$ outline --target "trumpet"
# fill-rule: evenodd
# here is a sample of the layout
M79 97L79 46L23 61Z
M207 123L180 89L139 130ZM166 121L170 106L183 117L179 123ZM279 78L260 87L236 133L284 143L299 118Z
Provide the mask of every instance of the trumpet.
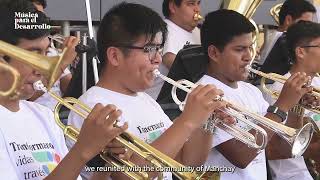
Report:
M115 139L116 140L152 164L157 168L161 169L161 167L172 167L175 169L186 169L186 167L172 159L138 138L128 132L125 132ZM86 113L91 113L91 108L76 99L71 97L63 98L60 97L50 91L43 85L41 81L34 82L34 88L41 91L49 93L52 97L58 101L58 103L54 110L54 116L55 120L58 125L63 131L66 136L74 141L76 141L79 134L79 130L71 126L67 126L62 123L60 119L59 114L61 107L64 106L73 111L83 118L87 117ZM108 163L114 166L119 169L122 167L130 167L130 168L124 168L124 174L133 179L151 179L146 172L131 172L130 169L133 169L135 165L131 161L126 161L110 154L106 151L102 151L99 156ZM212 174L204 172L199 173L197 172L192 172L174 171L173 173L181 179L205 179L209 176L217 180L219 179L219 175L215 173ZM163 179L161 172L158 178ZM82 109L77 109L74 105L78 106Z
M254 144L258 138L252 139L251 134L247 132L242 130L234 125L229 127L221 121L214 119L213 123L211 118L206 122L210 126L215 125L219 128L234 136L238 140L250 146L254 147L258 147L258 150L265 147L267 143L267 134L265 130L243 117L247 117L264 126L270 129L284 139L290 144L292 148L291 152L293 157L301 156L307 148L311 140L313 132L313 125L310 123L305 124L301 129L296 129L288 127L280 123L271 120L265 117L249 111L236 104L221 98L221 100L227 102L228 106L224 112L245 123L250 126L253 124L252 128L256 130L256 136L258 131L262 138L262 145ZM175 103L179 105L179 108L183 108L183 104L186 102L180 102L176 95L176 89L178 88L183 90L189 94L197 85L187 80L175 81L161 74L158 70L154 70L155 76L159 77L165 81L173 85L172 92L172 96ZM248 138L247 134L250 134Z
M20 75L18 71L10 66L10 65L4 63L0 63L0 70L2 70L11 73L11 74L13 78L13 82L9 89L7 90L0 91L0 96L5 97L9 97L13 98L18 95L19 95L19 92L17 90L20 80Z
M286 81L288 79L281 75L273 73L267 73L269 74L250 68L248 68L249 71L260 76L261 76L261 87L263 91L270 95L271 95L272 98L276 99L278 98L280 94L279 92L268 89L265 82L267 78L268 79L284 84ZM299 106L300 106L304 109L306 109L315 113L320 114L320 107L315 107L311 105L305 105L300 103ZM313 87L313 91L309 93L309 94L317 99L320 98L320 89L318 88Z
M186 167L172 159L138 138L128 132L125 132L116 138L119 142L152 164L155 168L168 167L178 171L173 171L174 174L181 179L196 180L208 179L209 175L212 180L219 180L219 173L215 172L209 172L183 171ZM0 52L9 56L11 56L24 63L29 65L35 69L45 73L51 80L54 75L56 71L48 71L54 69L59 63L59 57L54 59L58 62L52 63L53 59L31 52L27 51L15 46L0 41ZM59 102L54 110L54 117L58 126L62 128L65 135L75 141L76 141L79 134L79 131L75 128L71 126L65 126L61 121L59 117L59 112L61 107L64 106L68 108L84 118L86 118L87 113L91 112L90 108L76 99L74 98L62 98L48 90L42 83L43 82L39 81L34 84L34 89L40 90L46 92ZM104 150L99 154L104 160L117 168L123 169L125 175L132 179L140 180L143 179L151 179L146 172L133 172L128 167L134 168L135 165L131 162L120 159ZM159 173L158 179L162 179L162 173ZM79 106L79 110L73 105ZM50 72L52 73L50 77Z

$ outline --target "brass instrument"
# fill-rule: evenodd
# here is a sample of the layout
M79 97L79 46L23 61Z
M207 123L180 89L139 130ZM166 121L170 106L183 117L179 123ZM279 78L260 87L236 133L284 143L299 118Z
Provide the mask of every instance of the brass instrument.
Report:
M269 74L250 68L249 67L249 71L250 71L260 76L261 76L261 87L263 91L270 95L273 99L277 99L279 97L280 93L280 92L275 91L268 89L265 83L266 79L269 79L279 83L284 84L287 79L283 76L278 74L272 73L267 73ZM309 105L300 104L298 105L305 109L306 109L315 113L320 114L320 107L316 107ZM313 87L313 91L310 94L316 98L320 98L320 89Z
M220 9L227 9L236 11L241 14L250 19L255 12L258 6L261 4L262 0L226 0L222 0L221 2Z
M177 162L148 144L128 132L125 132L115 139L128 148L153 165L156 169L160 169L166 167L171 167L172 169L181 170L171 172L181 179L203 179L209 175L219 180L219 176L216 172L210 175L210 173L202 172L198 174L198 172L194 172L182 171L187 169L185 166ZM61 107L64 106L73 111L83 118L87 118L87 114L91 112L91 108L82 103L78 100L72 97L62 98L51 92L47 90L41 81L37 81L34 85L35 89L40 90L49 93L52 97L58 101L58 103L54 110L54 117L56 122L63 131L65 135L74 141L76 141L80 131L76 129L71 126L67 126L62 123L60 119L59 114ZM131 167L129 168L124 168L124 172L129 178L134 179L151 179L146 172L133 172L129 170L134 168L135 165L130 161L126 161L110 154L106 150L100 153L100 157L110 164L114 166L118 169L120 169L123 167ZM161 172L158 178L162 180L162 174ZM72 104L76 105L80 107L80 109L78 109L74 106Z
M270 9L270 14L278 25L280 24L279 19L279 13L283 4L284 3L279 3L281 4L277 4Z
M206 177L210 176L210 179L217 180L219 179L219 173L213 172L209 172L183 171L188 169L188 168L172 159L138 138L127 132L116 138L122 144L136 153L154 166L156 170L159 168L169 168L176 171L171 172L181 179L194 180L209 179ZM60 62L58 57L54 59L50 58L31 52L22 49L4 42L0 41L0 53L13 57L22 62L29 65L33 68L45 73L49 79L53 79L56 71L53 70L60 64L56 62L51 62L55 60ZM60 120L59 115L59 111L62 106L64 106L75 112L82 117L85 118L91 109L84 104L73 98L66 98L64 99L51 92L43 85L41 81L37 81L34 85L34 88L46 92L59 102L54 111L54 116L57 124L63 129L64 133L68 137L75 141L76 141L79 131L71 126L65 126ZM102 151L100 155L104 160L119 169L123 168L125 175L132 179L151 179L146 172L138 172L130 171L128 167L134 168L135 165L132 162L119 159L106 151ZM159 173L158 179L162 179L162 173ZM73 104L80 107L78 110Z
M4 54L10 57L23 62L28 62L28 64L36 69L48 79L48 88L51 88L54 83L59 77L59 71L61 71L60 66L64 57L64 55L66 51L66 48L60 56L49 57L43 56L34 52L32 52L22 49L10 44L0 40L0 53Z
M195 21L199 21L203 19L204 18L200 15L199 11L198 13L195 13L193 18L194 18Z
M19 92L17 90L20 80L20 75L18 71L9 65L4 63L0 63L0 70L6 71L12 74L13 80L13 82L10 88L7 90L0 91L0 96L5 97L12 97L12 98L16 96Z
M241 117L246 117L251 119L260 124L270 129L276 133L281 137L287 141L292 147L292 156L295 157L302 155L307 148L311 140L313 132L313 127L311 123L308 123L300 129L296 129L288 127L280 123L271 120L265 117L249 111L245 109L240 106L223 99L223 101L227 102L228 106L226 113L232 115L236 118L240 120L248 125L255 124L244 118ZM167 82L173 85L172 96L175 101L179 106L179 107L183 106L184 102L177 101L175 92L177 88L181 89L188 93L190 93L192 89L198 85L186 80L182 80L177 82L163 75L157 70L155 70L154 74L162 79ZM253 143L250 137L242 136L248 133L238 132L236 131L232 132L227 128L225 128L221 121L217 120L213 120L216 122L210 122L210 124L213 124L232 135L237 135L233 137L249 145ZM251 127L253 127L257 132L261 133L261 137L265 140L262 141L267 141L267 135L265 131L260 127L255 125Z

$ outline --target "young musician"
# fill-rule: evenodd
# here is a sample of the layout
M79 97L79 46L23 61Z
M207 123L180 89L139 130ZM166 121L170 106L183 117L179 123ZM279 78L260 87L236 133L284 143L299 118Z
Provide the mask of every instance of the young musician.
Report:
M113 103L123 111L120 121L128 121L129 127L128 131L154 147L170 157L177 160L185 165L192 166L199 166L206 160L212 139L212 135L206 132L201 128L211 114L216 112L217 109L225 107L225 103L212 100L218 95L222 95L222 92L211 85L203 86L199 86L190 93L184 112L173 122L167 117L159 105L149 96L142 92L153 85L154 77L153 70L158 69L161 62L161 51L166 40L166 36L167 32L166 25L159 15L151 9L139 4L129 3L120 3L107 12L101 22L97 36L98 42L99 58L101 62L102 68L99 81L96 86L92 87L80 97L80 100L91 106L97 103L108 104ZM73 113L69 117L69 122L79 128L82 126L83 119ZM146 162L133 153L130 160L139 165L144 165ZM171 179L171 175L168 172L164 174L164 179ZM118 178L121 174L114 173L113 177ZM223 119L225 115L217 113Z
M40 80L42 76L38 71L26 64L14 58L1 53L1 61L7 63L18 71L21 75L21 79L17 97L0 97L0 114L1 118L0 129L0 179L76 179L87 161L103 150L108 143L127 128L126 124L117 129L113 124L117 118L121 115L121 111L116 109L114 105L103 106L100 104L96 105L85 121L77 141L72 149L68 153L63 132L56 124L51 110L41 105L26 100L32 96L35 92L33 85L34 82ZM37 23L47 23L46 16L42 13L35 10L31 2L24 0L18 0L0 4L0 40L17 46L23 49L35 52L44 55L49 45L49 41L48 37L49 31L46 29L16 29L14 25L16 12L25 13L31 13L38 16ZM9 78L1 82L0 86L4 86L11 83Z
M287 113L290 108L294 106L305 93L310 91L310 88L304 88L303 85L310 79L304 74L298 73L291 76L285 85L278 100L271 106L264 100L261 92L254 86L248 83L244 82L249 74L247 68L252 58L252 33L255 29L248 19L236 12L231 10L218 10L207 14L201 30L201 40L204 51L208 55L209 63L206 74L197 82L204 85L211 84L221 88L224 92L224 97L228 100L237 104L251 111L266 117L278 123L284 122L287 118ZM212 148L206 163L206 165L217 166L235 167L235 172L222 172L221 179L236 180L242 179L245 180L267 179L265 150L259 151L237 140L223 131L217 129L213 139ZM281 149L283 152L281 157L286 158L290 156L289 149L289 145L280 138L272 138L274 132L265 127L261 126L265 129L268 135L269 144L267 149L268 151L268 157L274 156L275 149ZM243 129L248 131L254 135L255 131L245 124L240 122L237 124ZM269 152L270 146L275 148ZM261 140L256 135L258 143Z

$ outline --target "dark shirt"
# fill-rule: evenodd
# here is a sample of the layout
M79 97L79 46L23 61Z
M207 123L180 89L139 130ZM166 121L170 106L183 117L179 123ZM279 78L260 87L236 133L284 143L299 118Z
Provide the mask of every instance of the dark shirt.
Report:
M261 68L261 71L267 73L276 73L282 75L286 74L289 70L291 65L290 64L288 51L286 41L286 33L283 33L278 39L270 52L267 57Z
M168 77L176 81L183 79L188 80L192 82L196 82L207 72L208 59L207 55L204 54L201 45L190 45L190 46L179 51L171 67L167 76ZM176 118L181 112L178 107L174 102L172 98L171 93L172 85L166 82L165 82L158 96L157 101L161 106L164 111L168 116L172 120ZM186 98L186 93L182 90L177 89L177 97L182 101Z

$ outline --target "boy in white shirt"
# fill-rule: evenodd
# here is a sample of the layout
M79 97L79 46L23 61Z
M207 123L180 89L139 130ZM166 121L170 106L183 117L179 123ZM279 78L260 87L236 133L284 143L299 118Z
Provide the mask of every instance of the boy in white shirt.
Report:
M102 20L97 34L99 55L102 67L99 82L80 97L80 100L91 106L97 103L107 104L112 103L122 109L123 113L120 121L127 120L130 127L129 132L142 139L170 157L188 166L198 166L202 164L207 157L210 146L212 135L206 132L201 128L211 114L215 112L218 108L223 108L225 103L213 100L217 95L221 95L221 91L210 85L197 87L190 94L184 111L173 123L165 114L158 104L149 96L142 92L153 85L154 77L153 70L158 69L161 62L161 51L166 39L167 30L166 25L158 14L152 10L140 4L128 3L120 3L107 12ZM79 128L84 120L72 112L69 117L69 122ZM139 165L143 165L148 163L133 153L130 160ZM164 175L164 179L171 179L171 173L167 172ZM113 177L118 178L124 175L114 172ZM155 176L153 172L149 175ZM222 118L226 115L221 114Z
M287 37L288 52L292 65L289 72L283 76L287 78L296 73L301 72L305 73L312 78L311 85L314 87L320 87L320 78L316 75L320 70L320 65L319 61L320 53L319 49L320 41L320 24L308 21L300 21L294 24L288 28L286 39ZM312 178L307 170L303 157L298 158L301 161L292 161L289 167L294 172L299 175L296 179L312 179ZM319 164L319 155L315 152L319 152L320 145L318 136L314 136L313 140L304 154L304 158L310 158L316 160ZM283 161L279 160L275 160L273 161L269 161L271 166L273 176L278 179L280 179L285 175L281 169L285 167L288 168L288 162L283 166ZM315 107L319 106L319 101L314 97L310 96L306 96L303 103L307 104L312 102L311 106ZM318 114L305 110L305 115L311 118L319 128L320 124L319 119L317 119ZM270 90L279 92L282 88L283 84L276 82L272 84L267 86ZM265 99L271 104L276 100L272 98L269 94L265 93L264 94ZM301 128L303 124L302 120L301 122L290 125L296 128ZM298 114L299 116L302 114Z
M200 44L200 30L197 26L199 21L194 19L195 14L200 14L201 9L200 6L200 0L163 0L162 9L163 14L165 17L165 23L166 21L168 31L167 40L164 45L163 50L163 61L159 66L159 70L163 75L167 75L174 61L177 54L185 45L190 44ZM164 81L160 78L156 78L153 86L145 91L155 100L156 100L164 83Z
M77 179L80 171L90 159L101 152L108 143L127 128L127 124L119 128L116 128L112 125L121 113L115 106L111 105L105 107L100 104L95 107L89 115L85 122L77 141L74 147L68 152L62 130L55 123L52 111L45 107L36 103L27 101L35 92L33 83L41 79L41 75L38 71L14 58L1 53L1 61L7 63L18 71L22 77L17 92L16 97L0 97L0 116L2 121L0 125L0 179ZM50 32L46 29L26 29L28 30L14 29L15 13L30 13L37 16L37 23L48 23L44 14L35 10L31 2L24 0L18 0L5 3L0 3L0 40L9 43L26 50L37 52L44 55L49 44L48 33ZM2 80L0 86L4 87L11 83L9 78Z
M201 40L204 51L208 56L209 60L209 64L207 70L207 75L203 76L199 81L200 84L212 84L220 88L224 91L224 97L228 100L244 107L244 108L268 118L279 123L286 120L286 115L289 109L307 92L311 90L310 88L302 88L303 84L307 82L309 78L302 74L296 74L289 79L277 102L272 105L279 108L274 113L267 113L269 105L263 98L262 94L259 89L252 85L244 82L248 75L247 67L252 59L252 32L254 32L254 28L250 21L240 14L231 10L218 10L207 15L201 29ZM206 165L211 166L218 166L235 167L235 172L222 172L221 176L221 180L255 180L257 179L262 180L267 178L265 150L260 152L256 149L251 148L229 135L225 132L217 129L213 137L212 149L207 160ZM265 127L261 126L267 131L269 143L267 149L268 155L274 155L275 150L281 149L287 153L280 154L285 158L290 156L289 150L292 148L280 138L272 138L274 133ZM240 122L240 127L254 134L255 131L246 125ZM274 151L268 151L272 147Z

